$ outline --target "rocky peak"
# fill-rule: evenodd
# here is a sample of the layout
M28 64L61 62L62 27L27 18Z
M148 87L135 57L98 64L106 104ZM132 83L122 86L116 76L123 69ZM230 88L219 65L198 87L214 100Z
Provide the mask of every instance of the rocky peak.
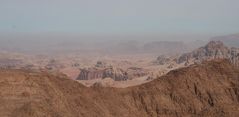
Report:
M230 50L220 41L210 41L206 46L202 47L197 50L193 52L193 57L196 57L198 59L210 59L223 58L227 58Z
M238 57L237 55L239 52L237 48L231 48L231 49L224 45L223 42L219 41L210 41L206 46L199 48L189 53L184 54L178 58L177 63L183 63L191 61L194 62L201 62L205 60L222 59L233 59L233 61L237 61Z
M210 49L215 49L226 48L228 47L224 46L223 42L219 41L211 41L204 47Z

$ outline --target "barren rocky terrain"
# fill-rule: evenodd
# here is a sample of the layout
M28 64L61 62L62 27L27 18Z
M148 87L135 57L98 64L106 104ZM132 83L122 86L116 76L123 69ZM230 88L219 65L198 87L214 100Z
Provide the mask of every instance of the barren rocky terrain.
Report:
M239 65L239 49L234 47L230 47L226 46L223 42L219 41L212 41L205 45L188 53L180 54L162 54L158 55L146 54L135 54L129 55L125 54L113 55L86 55L82 54L70 53L62 55L32 55L28 54L18 53L3 51L0 52L0 69L23 69L39 71L46 71L55 74L62 73L66 75L71 79L75 79L86 86L91 86L95 84L110 87L124 87L133 86L145 83L165 74L172 70L188 66L195 63L199 63L206 60L220 59L221 58L228 59L236 65ZM160 43L156 43L156 44L163 45ZM174 45L174 43L170 43L170 44Z
M11 53L3 51L0 54L0 117L40 117L44 116L51 117L135 117L182 116L219 116L226 117L230 116L235 117L239 116L239 52L238 48L225 46L222 41L211 41L206 45L187 53L181 54L162 54L157 57L150 54L118 55L106 56L108 55L79 55L71 53L63 55L48 56L44 55L32 55L17 53Z
M0 117L239 117L239 0L112 0L0 0Z
M153 117L160 116L208 116L235 117L239 115L239 69L226 60L220 60L192 65L188 67L172 71L165 75L145 84L137 86L122 89L101 87L97 85L89 88L82 85L77 82L70 79L63 75L54 75L44 72L35 72L24 70L0 70L0 117L40 117L44 116L53 117L133 117L144 117L149 116Z

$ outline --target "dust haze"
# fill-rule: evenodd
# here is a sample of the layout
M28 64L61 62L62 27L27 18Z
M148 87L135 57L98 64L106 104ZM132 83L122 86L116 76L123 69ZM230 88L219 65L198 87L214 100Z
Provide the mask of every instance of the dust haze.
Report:
M0 0L0 117L7 117L162 117L239 117L239 6L239 0Z
M70 53L92 54L96 53L109 55L114 54L154 54L156 55L170 53L182 53L191 49L196 48L206 43L210 40L210 36L196 35L87 35L67 34L63 34L57 33L59 34L0 34L0 46L2 50L16 52L21 52L31 54L50 54L65 53L63 54Z

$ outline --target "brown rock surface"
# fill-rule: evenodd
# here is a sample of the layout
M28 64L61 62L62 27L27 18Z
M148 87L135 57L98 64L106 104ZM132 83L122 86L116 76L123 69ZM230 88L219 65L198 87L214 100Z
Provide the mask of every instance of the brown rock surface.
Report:
M41 117L45 116L50 117L129 117L135 117L180 116L196 116L235 117L239 116L239 69L235 67L226 61L216 61L214 62L206 62L199 65L192 65L186 68L171 71L168 74L143 85L123 89L111 88L97 87L88 88L78 83L63 76L53 75L46 73L35 72L19 70L0 70L0 117Z

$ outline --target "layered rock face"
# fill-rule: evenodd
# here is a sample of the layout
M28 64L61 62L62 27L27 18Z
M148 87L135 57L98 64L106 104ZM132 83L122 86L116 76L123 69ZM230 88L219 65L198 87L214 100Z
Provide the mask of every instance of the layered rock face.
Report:
M108 67L110 68L95 68L81 69L81 71L79 77L78 76L77 80L89 80L96 79L111 78L116 81L120 81L127 80L128 78L127 73L121 69L112 67Z
M237 61L239 52L237 48L229 48L224 45L221 41L211 41L205 46L193 51L193 52L188 53L184 54L178 58L177 62L178 64L185 63L189 63L190 61L195 62L201 62L205 60L222 59L226 59L233 60L235 62Z
M94 87L88 88L74 81L58 75L51 75L47 73L42 73L19 70L0 70L0 116L3 117L162 117L183 117L187 116L200 117L239 117L239 69L226 61L215 61L213 62L203 62L202 64L192 65L186 68L177 69L170 72L169 73L150 82L142 85L123 89Z
M103 78L111 78L116 81L123 81L128 79L127 72L126 72L119 68L111 67L109 68L104 69L103 76Z
M145 76L149 73L147 71L141 68L133 67L131 67L126 70L120 69L121 68L112 67L100 68L94 67L96 68L81 69L80 75L78 76L77 80L88 80L99 79L110 78L116 81L124 81L130 79L136 78L139 77Z
M91 68L87 69L83 69L79 70L81 71L79 76L78 76L77 80L87 80L98 79L103 78L103 76L104 70L99 69L95 68Z

